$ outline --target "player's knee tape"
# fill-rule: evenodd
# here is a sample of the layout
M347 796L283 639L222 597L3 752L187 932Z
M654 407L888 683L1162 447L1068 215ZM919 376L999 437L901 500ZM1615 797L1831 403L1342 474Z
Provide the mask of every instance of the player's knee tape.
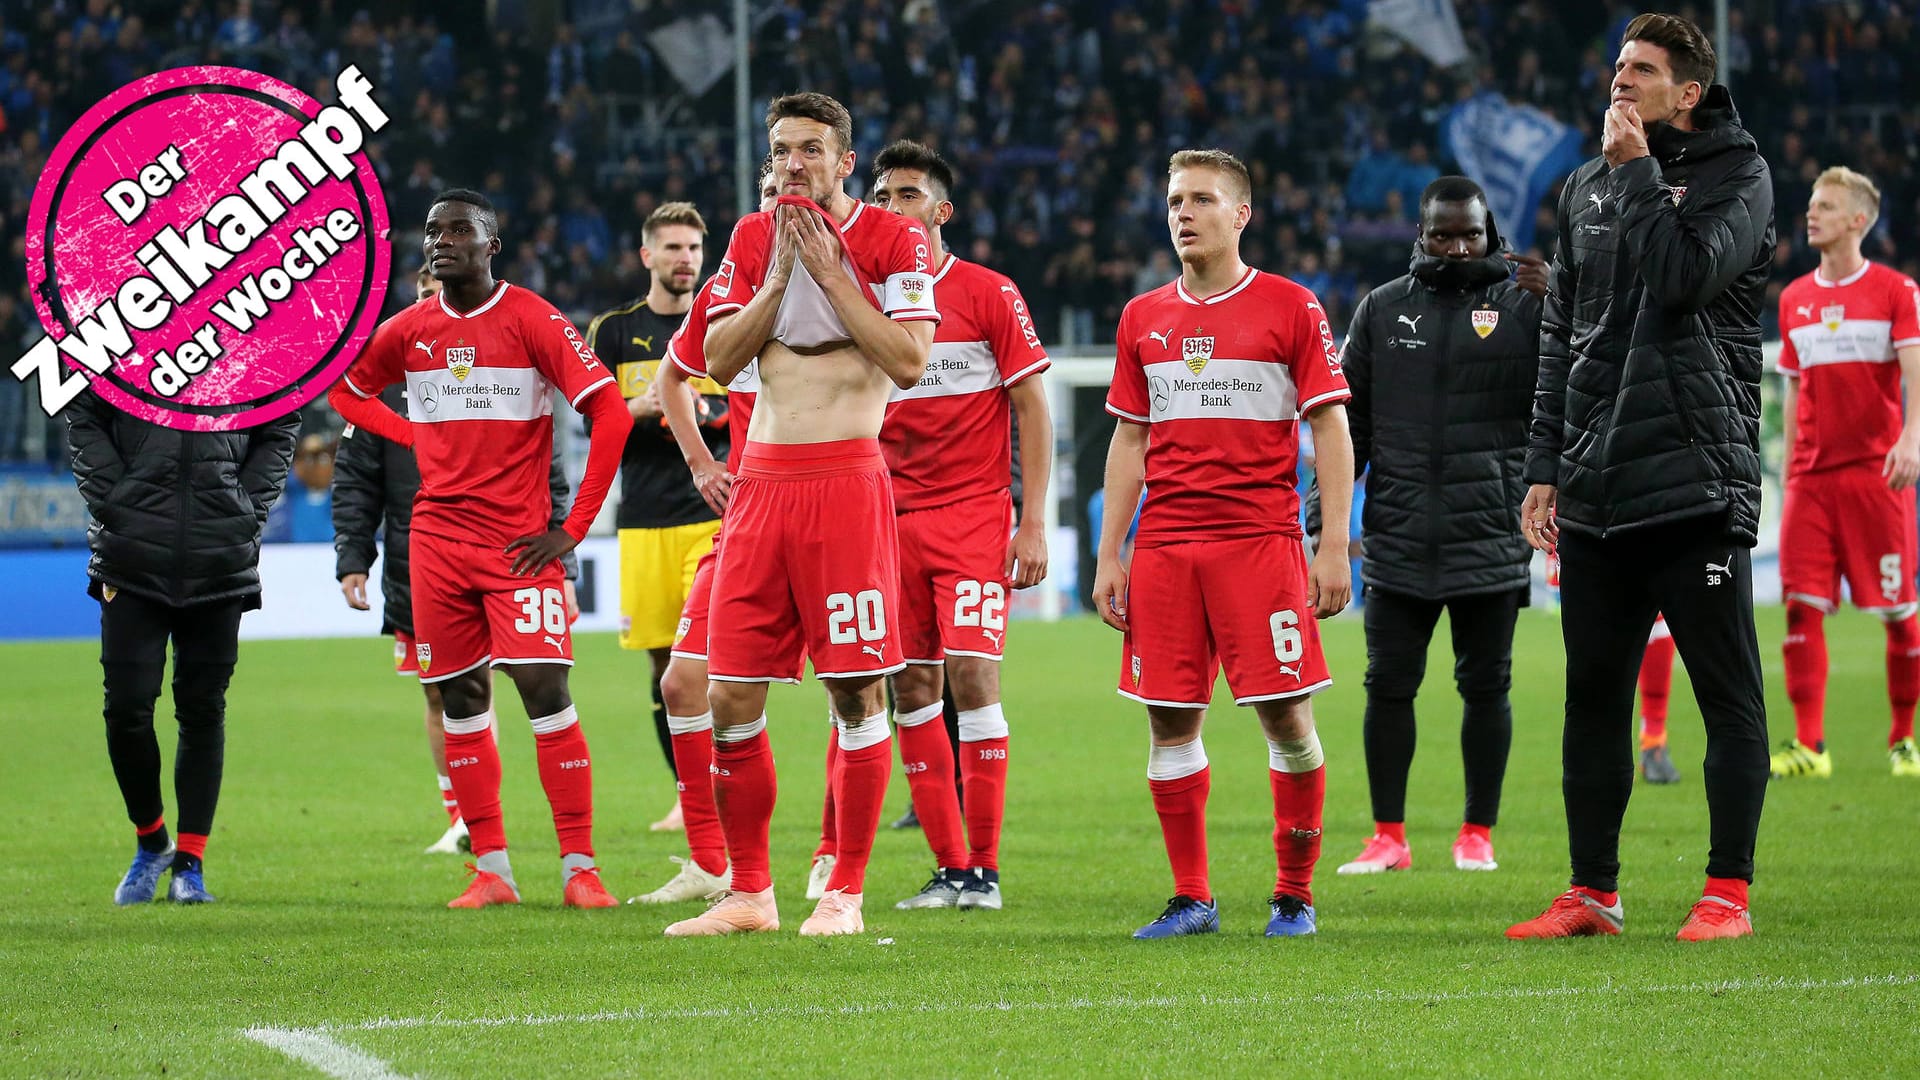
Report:
M768 718L764 715L747 724L730 727L713 726L713 738L716 743L732 744L744 742L759 736L765 732Z
M1270 770L1283 773L1306 773L1321 768L1324 764L1324 753L1316 731L1309 731L1303 739L1280 741L1268 740Z
M916 727L936 719L942 715L942 703L937 702L896 716L896 724L902 728L909 728Z
M1001 704L995 703L978 709L959 711L958 716L958 740L963 743L983 741L1008 737L1009 731Z
M530 719L532 729L536 735L550 734L565 730L578 722L576 706L570 705L558 712L542 717Z
M667 721L670 734L674 736L702 733L713 729L713 715L711 711L691 717L667 715Z
M1163 781L1176 780L1195 774L1208 767L1208 760L1202 739L1197 736L1188 743L1170 746L1150 745L1147 774L1149 781Z
M494 723L494 717L490 709L470 718L459 719L449 716L443 716L442 725L445 733L453 735L469 735L488 730Z
M839 729L839 748L844 752L859 751L886 741L890 736L886 713L882 711L867 717L857 725L849 725L843 721ZM940 707L936 705L932 707L937 715Z

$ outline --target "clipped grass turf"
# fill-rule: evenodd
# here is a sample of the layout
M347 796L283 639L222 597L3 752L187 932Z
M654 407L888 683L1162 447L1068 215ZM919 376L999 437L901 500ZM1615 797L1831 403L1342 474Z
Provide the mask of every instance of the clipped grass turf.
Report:
M1262 939L1272 862L1264 746L1250 711L1216 707L1207 740L1215 774L1209 830L1224 933L1211 938L1140 944L1127 934L1159 911L1171 887L1145 782L1143 712L1112 693L1119 638L1093 620L1016 625L1005 681L1013 736L1002 913L893 912L932 864L919 833L882 831L869 880L867 936L822 942L798 938L805 870L819 816L826 709L818 687L776 688L770 715L783 786L772 839L785 931L745 940L665 941L659 929L698 908L560 911L557 853L521 709L510 691L500 696L507 824L525 904L470 914L442 908L465 882L461 859L419 853L442 828L412 683L391 676L382 641L246 642L230 697L226 785L207 866L214 907L116 909L108 900L133 846L103 752L96 645L88 642L3 646L6 839L0 841L1 1076L483 1076L954 1073L1153 1074L1911 1075L1920 963L1911 899L1920 892L1920 784L1887 774L1882 629L1854 612L1830 620L1832 780L1774 785L1762 827L1752 940L1684 946L1671 939L1700 885L1708 829L1699 771L1704 741L1683 673L1676 676L1672 745L1684 782L1636 792L1622 837L1627 934L1610 940L1511 944L1500 930L1540 910L1565 883L1565 830L1559 795L1560 635L1553 615L1524 611L1516 646L1515 737L1494 874L1456 873L1447 854L1460 810L1457 716L1442 633L1430 666L1408 812L1415 869L1366 879L1333 875L1370 831L1360 740L1362 640L1356 617L1325 627L1335 687L1316 700L1329 766L1326 845L1316 888L1322 935L1302 942ZM644 660L602 635L579 640L573 687L596 758L599 856L610 888L623 898L660 884L680 838L644 830L673 797L646 715ZM1792 727L1779 678L1780 611L1759 616L1775 738ZM906 783L895 772L887 820L905 807Z

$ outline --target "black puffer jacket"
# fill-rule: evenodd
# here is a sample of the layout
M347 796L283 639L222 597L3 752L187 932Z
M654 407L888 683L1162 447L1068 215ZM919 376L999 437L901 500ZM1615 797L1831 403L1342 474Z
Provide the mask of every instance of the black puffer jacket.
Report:
M1530 550L1519 530L1530 401L1537 375L1540 300L1510 280L1510 263L1500 254L1459 264L1427 254L1416 244L1409 274L1373 290L1357 307L1341 362L1353 394L1348 409L1357 471L1371 466L1363 515L1363 579L1369 587L1431 599L1518 589L1527 586ZM1497 235L1489 235L1490 250L1500 251Z
M1561 527L1600 536L1688 518L1711 518L1735 543L1755 543L1759 514L1760 315L1774 246L1773 197L1769 168L1740 122L1727 89L1716 84L1693 114L1696 132L1656 123L1648 131L1651 154L1611 170L1602 158L1585 163L1566 183L1559 207L1559 241L1540 333L1541 363L1526 473L1529 483L1558 485L1557 517Z
M72 462L78 488L89 509L90 591L97 597L102 586L111 586L174 606L246 596L248 609L258 608L261 587L258 566L262 533L269 511L282 493L300 425L296 414L252 428L228 432L183 432L134 418L87 391L65 409Z
M411 510L421 481L413 452L376 435L349 427L342 435L336 455L332 494L332 514L335 530L336 580L352 574L368 574L379 551L375 541L384 524L385 559L382 567L383 634L399 631L413 635L409 554ZM570 506L570 489L556 445L550 473L553 507L550 525L557 526L564 521ZM405 416L405 390L397 383L381 395L388 406ZM569 552L562 560L565 577L578 579L577 557Z

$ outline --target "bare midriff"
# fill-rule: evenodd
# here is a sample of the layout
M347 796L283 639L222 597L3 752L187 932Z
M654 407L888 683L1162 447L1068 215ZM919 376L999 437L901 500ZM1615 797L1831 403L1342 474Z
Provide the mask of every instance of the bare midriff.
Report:
M894 383L874 364L867 359L851 341L799 352L778 341L768 340L758 356L761 387L748 430L750 442L797 444L878 438Z

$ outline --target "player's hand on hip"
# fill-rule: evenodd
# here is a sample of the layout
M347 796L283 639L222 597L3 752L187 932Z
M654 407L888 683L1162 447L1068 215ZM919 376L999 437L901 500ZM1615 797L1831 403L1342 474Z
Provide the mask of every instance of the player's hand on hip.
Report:
M1039 584L1045 577L1048 567L1048 548L1044 529L1036 524L1023 523L1016 531L1009 546L1003 575L1009 578L1016 589L1024 589Z
M556 527L543 534L524 536L509 542L503 550L514 555L509 571L516 576L528 576L539 572L552 562L562 557L576 546L577 542L565 529Z
M1554 485L1536 484L1529 488L1521 512L1521 526L1523 535L1531 547L1542 552L1552 553L1557 545L1558 531L1555 513L1557 490Z
M1883 475L1891 489L1898 491L1914 486L1920 475L1920 437L1910 439L1903 434L1895 443L1888 453L1883 466Z
M356 610L370 610L370 605L367 599L366 586L369 575L362 573L344 575L340 580L341 589L346 600L350 607Z
M1351 566L1345 551L1322 546L1315 554L1309 566L1308 579L1308 600L1317 619L1326 619L1338 614L1346 608L1352 597Z
M1128 629L1127 618L1128 570L1118 559L1101 559L1098 563L1092 600L1095 610L1106 624L1124 633Z
M691 466L695 488L709 507L717 514L723 515L730 503L732 476L719 461L712 461L702 465Z
M841 258L841 245L837 233L819 213L788 206L795 231L794 236L798 258L813 278L823 284L827 275L838 272L844 275Z
M1546 260L1533 256L1509 252L1504 257L1516 265L1516 284L1522 289L1539 298L1544 298L1548 291L1549 274Z
M580 609L575 581L568 579L563 582L563 596L568 625L572 626L580 616Z

